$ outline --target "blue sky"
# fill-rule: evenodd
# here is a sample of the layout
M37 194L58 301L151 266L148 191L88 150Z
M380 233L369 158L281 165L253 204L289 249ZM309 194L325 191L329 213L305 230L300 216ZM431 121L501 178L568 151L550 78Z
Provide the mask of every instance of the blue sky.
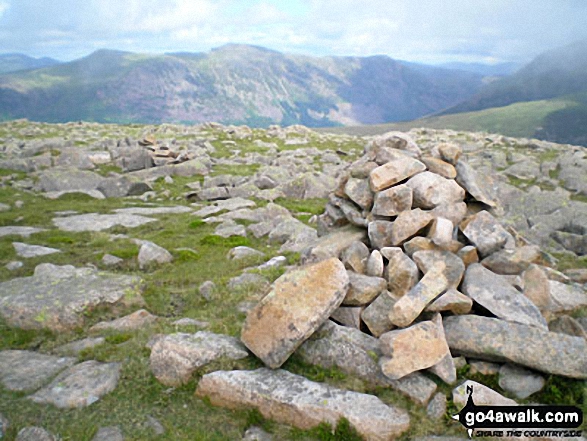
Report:
M0 53L21 52L33 56L49 56L63 60L69 60L86 55L97 49L106 48L139 52L204 51L232 42L258 45L281 51L314 55L352 55L363 56L383 54L399 59L432 64L453 61L493 63L511 61L526 62L541 52L587 37L587 0L328 0L259 0L255 1L213 0L0 0Z

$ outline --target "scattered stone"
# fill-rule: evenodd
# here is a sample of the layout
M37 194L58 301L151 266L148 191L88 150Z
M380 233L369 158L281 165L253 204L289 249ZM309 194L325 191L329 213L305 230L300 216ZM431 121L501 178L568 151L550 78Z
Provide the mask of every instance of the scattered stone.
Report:
M383 245L385 246L398 246L415 235L429 225L433 218L433 216L429 212L423 211L419 208L413 210L401 212L393 223L393 227L391 231L391 241Z
M200 328L207 328L209 325L209 323L205 321L198 320L190 318L183 318L172 322L172 326L173 325L180 327L185 326L183 327L192 326Z
M156 435L160 436L164 434L165 430L162 424L155 418L148 414L147 419L147 424L155 434Z
M345 188L345 192L348 197L360 207L364 210L370 210L373 204L373 194L370 188L368 179L360 179L350 178L347 182Z
M233 248L228 252L227 257L230 260L239 260L246 259L254 257L263 257L266 255L259 251L249 247L245 246L238 246Z
M457 373L453 358L449 350L444 357L436 364L428 369L431 372L448 384L454 384L457 380ZM446 341L445 338L442 316L439 314L435 314L432 320L439 330L443 340Z
M446 355L450 355L449 349L441 329L433 321L424 321L405 329L389 331L380 337L380 348L383 354L387 356L381 359L380 364L383 374L392 379L399 379L413 372L431 367L440 362Z
M477 249L474 247L469 245L464 247L457 252L457 256L462 260L466 267L474 263L479 263L479 258L477 253Z
M515 365L505 364L499 369L499 386L504 390L511 393L516 397L520 399L526 399L531 395L541 390L545 384L545 378L533 372Z
M546 331L538 327L504 321L497 319L472 315L451 316L444 319L444 325L447 342L452 351L463 355L493 361L499 361L510 362L548 373L574 378L587 378L587 340L580 338Z
M139 267L143 269L150 265L155 264L153 263L162 264L169 263L173 261L173 256L165 249L149 241L145 241L141 245L138 256Z
M476 200L493 208L497 207L495 193L489 185L485 185L487 181L485 175L483 179L479 179L477 172L464 161L460 160L456 164L457 177L456 178L457 183L462 187Z
M143 216L130 214L99 214L91 213L64 217L57 217L53 219L53 223L62 231L82 232L83 231L103 231L118 225L129 228L134 228L157 220Z
M5 265L5 268L9 270L10 271L15 271L23 267L24 266L23 262L19 261L11 261Z
M429 403L427 407L426 414L427 412L428 417L434 420L439 420L445 416L447 409L447 399L443 392L438 392Z
M412 289L398 300L394 305L389 315L390 321L395 325L399 327L405 327L410 325L420 314L428 304L444 291L448 288L448 281L445 275L446 267L443 262L437 262Z
M289 357L340 305L346 296L349 286L349 277L342 263L336 257L288 272L275 281L270 293L261 300L258 305L249 312L241 333L241 341L267 365L272 368L280 367ZM265 331L271 329L271 334Z
M574 282L583 284L587 284L587 269L583 268L584 269L569 269L564 271L565 275L566 275Z
M529 245L513 249L513 250L506 249L498 251L490 255L481 261L481 264L495 273L506 275L513 275L520 274L532 264L539 263L541 259L541 253L539 248L533 245Z
M462 286L463 293L471 298L496 316L503 319L518 323L539 327L543 329L547 329L546 321L537 307L526 297L522 295L513 287L499 276L485 268L480 264L472 264L467 268Z
M55 436L49 432L42 428L38 427L27 427L20 430L17 435L15 441L57 441L60 439Z
M30 351L16 350L5 350L0 353L0 381L7 390L20 392L33 391L40 388L61 371L71 366L76 362L76 358L60 357L46 355Z
M325 421L335 427L341 417L346 418L355 429L367 440L379 441L388 440L398 436L409 428L409 417L406 411L386 405L375 396L337 389L327 385L313 382L283 370L271 370L265 368L252 371L220 371L204 375L197 386L196 395L200 397L208 397L213 405L231 408L257 408L264 417L283 423L290 424L302 429L309 429Z
M342 252L352 244L352 243L366 239L367 235L366 230L350 225L348 225L318 239L309 252L306 260L309 262L315 262L333 257L339 258Z
M587 330L582 327L580 323L572 317L567 315L563 315L549 322L548 325L549 331L583 338L587 340Z
M373 221L368 224L368 235L371 246L375 249L380 249L385 247L389 247L392 243L393 239L394 223L387 221Z
M386 332L390 331L395 327L389 318L389 315L398 298L389 291L383 291L373 302L362 311L361 318L374 336L379 337Z
M37 403L48 403L60 408L79 408L88 406L99 400L103 396L111 392L116 388L120 375L121 363L101 363L94 360L90 360L74 366L61 373L48 385L29 397L33 401Z
M272 441L274 440L273 436L266 432L262 429L258 427L253 426L253 427L248 428L243 437L241 441Z
M236 360L248 357L248 353L238 339L205 331L200 331L194 334L178 333L165 336L157 341L152 347L150 359L151 370L156 378L162 383L169 386L176 386L187 383L190 379L194 371L218 359L225 358Z
M109 266L116 266L123 262L125 260L118 257L114 256L110 254L105 254L101 260L104 265Z
M484 385L471 380L468 380L453 390L453 403L460 409L465 405L469 396L467 392L468 388L473 387L473 399L476 406L515 406L518 404L513 400L505 397Z
M1 203L0 204L0 212L5 212L10 210L11 208L11 206L7 204Z
M256 267L256 269L261 271L278 268L285 266L287 263L287 258L284 256L275 256L277 257L273 257L268 261Z
M461 147L455 144L451 143L442 143L438 145L438 151L442 159L453 165L457 164L462 153Z
M88 330L91 332L98 332L108 330L123 332L132 330L141 329L155 322L159 318L151 314L148 311L141 309L131 314L112 321L102 321L93 326Z
M346 295L343 301L343 305L348 306L363 306L368 304L384 290L387 288L387 284L386 280L380 277L373 277L355 273L351 271L348 271L348 279L350 283L350 286Z
M480 255L483 257L487 256L505 247L509 242L513 243L514 239L495 219L491 214L486 211L482 211L468 219L461 224L461 230L477 249Z
M372 191L377 192L390 187L418 173L426 171L426 166L421 162L407 156L397 156L397 157L383 165L372 170L369 176L369 180Z
M60 250L43 246L33 245L17 242L12 243L17 255L24 258L30 258L48 255L61 252Z
M549 281L547 275L538 265L530 265L522 275L524 287L523 294L535 305L542 311L548 310L551 304L550 289Z
M159 207L131 207L127 208L115 209L114 212L120 214L142 215L149 216L147 215L170 214L177 214L188 213L193 212L191 208L184 206L161 206Z
M236 291L248 289L251 290L257 290L265 292L269 285L269 281L263 276L259 274L245 272L238 276L231 278L228 282L227 287L231 290Z
M208 301L211 301L217 288L215 284L211 281L205 281L199 286L198 291L202 297Z
M426 274L430 270L439 262L443 263L445 268L444 273L449 288L456 288L461 282L465 270L465 266L461 259L451 252L431 250L432 251L418 251L412 254L412 258L422 273Z
M97 271L91 268L76 268L72 266L58 266L46 263L37 266L33 276L13 279L0 284L0 314L11 326L27 329L47 329L59 331L83 326L87 312L101 305L115 306L119 304L127 305L141 303L142 280L137 277L111 274Z
M417 208L432 209L437 206L461 202L465 196L465 191L453 180L444 178L432 172L426 171L416 175L408 180L406 184L413 192L413 206Z
M121 429L117 426L110 426L108 427L101 427L96 434L92 440L93 441L124 441L124 437Z
M374 277L379 277L379 278L383 277L384 265L383 259L381 253L377 250L373 250L367 261L366 268L366 275Z
M82 351L94 348L105 343L105 337L89 338L89 337L84 339L75 341L58 347L54 349L54 352L60 355L69 355L78 356Z
M381 216L396 216L403 211L410 210L412 207L413 196L412 198L412 189L406 185L398 185L377 193L375 195L372 213Z
M547 310L554 312L565 312L572 311L581 307L587 306L587 292L577 286L570 285L549 279L550 296L551 302Z
M442 217L436 217L431 225L431 227L428 236L432 241L436 245L442 248L448 248L453 240L453 232L454 228L453 223L449 220Z

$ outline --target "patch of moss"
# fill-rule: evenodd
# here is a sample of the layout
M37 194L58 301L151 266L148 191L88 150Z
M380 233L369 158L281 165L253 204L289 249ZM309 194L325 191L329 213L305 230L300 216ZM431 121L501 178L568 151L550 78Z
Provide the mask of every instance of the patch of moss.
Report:
M215 235L208 235L200 240L200 243L204 245L209 245L227 247L246 246L250 246L250 241L248 238L240 236L231 236L227 238Z

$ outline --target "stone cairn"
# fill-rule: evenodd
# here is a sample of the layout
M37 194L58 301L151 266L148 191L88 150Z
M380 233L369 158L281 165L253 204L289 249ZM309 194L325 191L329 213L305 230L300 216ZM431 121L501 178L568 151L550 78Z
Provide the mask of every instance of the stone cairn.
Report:
M472 359L502 362L521 379L539 376L535 371L575 378L587 378L587 342L581 325L565 313L587 304L585 290L547 266L549 256L500 224L492 214L498 207L488 177L478 175L461 157L461 148L451 144L440 144L424 157L417 145L406 135L395 133L375 138L365 149L365 155L351 165L318 220L320 240L303 255L307 265L289 271L275 282L270 292L248 313L240 340L271 369L205 374L196 394L210 397L212 403L231 407L244 404L257 407L265 416L302 427L310 427L323 419L333 423L342 415L367 439L390 439L409 428L409 418L404 410L385 406L375 397L376 403L363 397L347 410L344 404L320 404L326 395L324 402L336 402L337 393L316 391L317 384L279 369L295 351L307 362L328 368L335 367L375 385L393 387L423 405L436 403L436 384L420 371L427 371L451 385L457 381L457 367ZM476 404L516 403L477 383ZM465 404L464 384L453 391L454 402ZM512 393L524 381L514 379ZM549 322L559 327L556 333L549 329ZM482 366L498 366L493 363L475 362Z

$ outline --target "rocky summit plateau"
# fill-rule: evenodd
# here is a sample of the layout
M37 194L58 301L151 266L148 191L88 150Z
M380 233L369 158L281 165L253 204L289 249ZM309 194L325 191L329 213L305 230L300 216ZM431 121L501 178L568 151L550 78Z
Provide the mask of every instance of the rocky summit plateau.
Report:
M479 133L421 128L372 136L353 136L315 131L299 125L264 129L208 123L199 125L122 125L87 123L44 124L20 120L0 124L0 440L393 440L466 440L466 430L451 418L466 402L466 386L473 385L477 404L557 404L585 407L587 368L587 155L584 147Z

